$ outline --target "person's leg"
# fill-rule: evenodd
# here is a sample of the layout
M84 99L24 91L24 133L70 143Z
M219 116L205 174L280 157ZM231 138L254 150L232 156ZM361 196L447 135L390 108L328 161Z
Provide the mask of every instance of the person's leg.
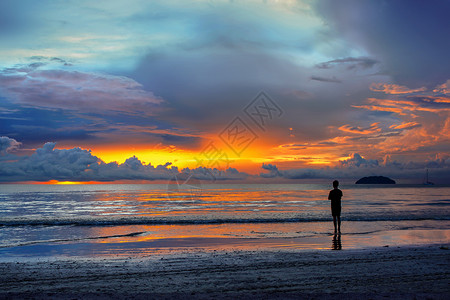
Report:
M340 234L341 230L340 232L341 223L340 216L337 216L338 227L338 231Z
M334 231L336 234L337 230L337 223L336 216L333 216Z

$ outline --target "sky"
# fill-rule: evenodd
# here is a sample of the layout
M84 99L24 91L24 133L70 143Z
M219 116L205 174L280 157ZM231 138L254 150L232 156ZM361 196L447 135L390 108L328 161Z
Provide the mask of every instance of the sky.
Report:
M129 180L140 181L167 180L182 173L191 174L199 180L284 182L337 179L352 181L364 176L383 175L402 182L421 183L428 168L431 182L450 183L450 22L448 16L450 1L438 0L432 2L411 0L275 1L57 1L2 0L0 4L0 182L95 182Z

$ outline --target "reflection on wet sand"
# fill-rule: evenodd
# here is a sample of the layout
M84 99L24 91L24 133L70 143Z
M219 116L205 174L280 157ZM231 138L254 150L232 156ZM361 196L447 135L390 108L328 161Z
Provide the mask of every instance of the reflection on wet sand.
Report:
M334 234L332 241L332 250L342 250L341 235L342 234Z

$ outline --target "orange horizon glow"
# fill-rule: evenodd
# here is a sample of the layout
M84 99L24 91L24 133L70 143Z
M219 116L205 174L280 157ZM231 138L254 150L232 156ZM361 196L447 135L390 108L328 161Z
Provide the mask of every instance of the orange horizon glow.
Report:
M239 169L239 171L250 172L260 172L262 163L269 163L278 160L286 160L282 156L278 157L273 155L273 150L276 150L268 140L257 140L238 156L217 138L210 138L197 149L186 149L175 147L166 147L160 148L154 145L138 145L131 147L125 147L122 145L93 145L84 149L91 151L92 155L96 156L106 163L115 162L119 164L123 163L129 158L134 156L140 160L143 164L150 164L155 167L159 165L171 164L168 168L172 166L176 167L180 170L186 168L209 167L224 170L230 167ZM221 151L226 153L228 160L221 161L213 159L208 160L203 152L205 148L211 141ZM60 149L66 148L70 149L73 145L66 145Z
M52 185L69 185L88 184L103 184L108 182L90 181L66 181L52 180L48 180L50 181L40 182L25 182L28 183L33 184Z
M195 168L199 167L214 168L221 170L225 170L229 168L235 168L242 172L253 174L259 174L262 170L262 164L280 164L281 169L286 163L290 163L290 167L308 167L315 168L325 166L333 166L340 160L348 158L335 152L335 146L327 146L316 143L306 143L308 149L296 150L294 144L286 144L276 145L275 137L265 136L267 137L256 140L238 156L223 143L220 139L212 137L205 139L205 142L196 149L187 149L174 146L166 147L162 147L158 145L146 144L139 144L131 146L113 145L88 145L84 149L89 151L104 162L107 163L115 162L119 164L123 163L128 159L134 156L140 160L143 164L150 164L155 167L159 165L172 164L167 168L177 167L180 171L185 168ZM208 160L203 153L205 147L212 141L215 147L226 153L229 161L215 161L214 159ZM71 149L73 145L66 145L58 149ZM345 141L339 140L338 142L346 145Z

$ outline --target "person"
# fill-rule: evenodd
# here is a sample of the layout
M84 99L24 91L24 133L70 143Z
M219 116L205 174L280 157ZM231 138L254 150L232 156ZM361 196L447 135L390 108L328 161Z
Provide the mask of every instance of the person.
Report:
M333 182L333 187L334 189L329 192L329 194L328 199L331 200L331 210L333 218L334 230L335 234L337 232L341 233L340 228L341 223L340 219L341 211L341 199L343 195L342 191L338 188L339 184L339 181L335 180Z

